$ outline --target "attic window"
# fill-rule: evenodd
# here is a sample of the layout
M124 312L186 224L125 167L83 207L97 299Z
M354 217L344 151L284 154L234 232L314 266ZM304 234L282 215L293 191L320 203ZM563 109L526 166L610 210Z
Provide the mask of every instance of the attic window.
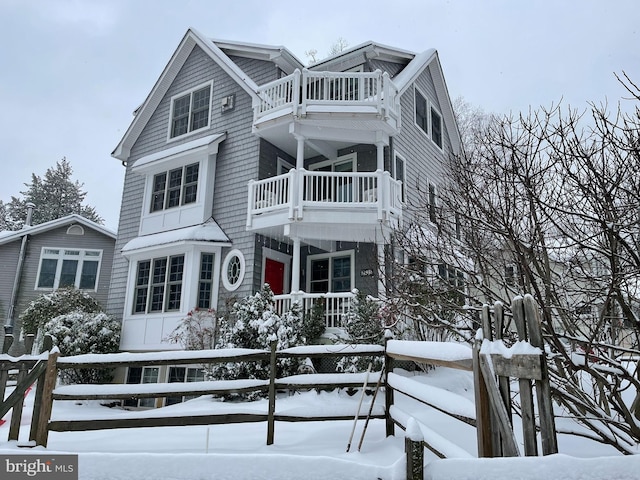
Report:
M415 93L415 123L428 135L429 132L428 127L427 104L426 96L423 96L416 88Z
M82 226L78 225L73 225L69 226L66 233L69 235L84 235L84 230Z
M171 139L209 126L209 121L211 102L211 95L212 83L210 82L204 85L201 85L191 90L172 97L171 102L171 117L169 137Z
M435 110L432 106L430 110L431 116L431 138L434 143L440 148L442 148L442 118L440 114Z

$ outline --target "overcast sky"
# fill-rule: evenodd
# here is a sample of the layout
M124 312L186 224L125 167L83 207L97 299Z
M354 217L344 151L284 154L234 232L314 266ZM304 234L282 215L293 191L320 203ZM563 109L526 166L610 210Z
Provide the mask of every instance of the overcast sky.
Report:
M74 175L88 193L86 203L95 207L109 229L117 229L124 171L120 162L110 156L132 119L132 111L142 103L189 26L212 38L285 46L307 64L306 50L317 49L319 58L325 57L332 43L342 36L351 47L369 40L417 52L437 48L452 100L459 96L491 113L514 113L558 102L584 109L589 101L617 104L626 93L613 74L624 71L640 84L640 2L636 0L448 0L371 0L367 1L237 0L0 0L0 100L4 110L0 117L0 199L6 201L19 194L34 173L41 176L64 156L72 163Z

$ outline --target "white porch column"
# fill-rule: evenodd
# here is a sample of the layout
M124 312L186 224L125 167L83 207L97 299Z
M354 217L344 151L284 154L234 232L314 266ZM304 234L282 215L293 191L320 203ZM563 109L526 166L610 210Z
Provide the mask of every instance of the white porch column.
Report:
M377 165L376 169L382 171L384 171L384 148L385 144L383 142L379 141L377 143L376 141L377 153Z
M302 169L304 166L304 143L305 139L303 136L295 134L295 137L297 141L296 164L296 169Z
M291 273L291 287L292 301L296 301L300 288L300 279L301 245L301 240L297 237L293 237L293 253Z
M380 242L377 246L378 272L378 298L382 299L386 298L385 281L386 274L385 257L385 245Z

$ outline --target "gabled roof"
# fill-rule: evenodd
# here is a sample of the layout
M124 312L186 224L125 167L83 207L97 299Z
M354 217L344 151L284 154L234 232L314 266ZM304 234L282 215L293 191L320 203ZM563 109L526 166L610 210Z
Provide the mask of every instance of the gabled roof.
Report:
M429 49L417 54L413 52L370 41L361 44L324 59L309 67L310 70L329 70L340 64L346 63L352 58L362 57L362 60L376 58L405 65L403 69L393 78L393 82L399 90L399 94L403 94L415 81L422 72L428 67L432 76L442 112L443 118L451 139L453 149L455 153L459 152L461 147L461 140L452 105L437 52L435 49Z
M214 42L193 29L189 29L185 35L144 102L136 111L137 113L123 137L111 155L121 160L126 160L130 154L130 150L173 82L195 46L198 46L249 94L253 99L257 99L257 84L233 62L229 58Z
M461 148L461 139L453 108L444 77L438 54L435 49L429 49L416 55L410 63L392 79L397 87L401 96L415 81L424 70L428 68L432 76L437 96L439 100L442 116L451 140L454 153L458 153Z
M212 39L213 43L221 49L227 55L249 58L274 62L282 70L287 74L291 74L296 69L300 69L304 68L304 64L290 51L285 46L274 46L224 40Z
M310 70L330 70L335 64L343 63L351 57L363 56L369 59L376 58L382 60L405 64L411 61L417 55L413 52L397 48L370 41L368 41L353 47L348 48L336 54L319 61L309 67Z
M86 218L76 214L72 214L67 216L36 225L25 227L17 231L4 231L0 232L0 245L6 244L19 239L26 235L35 235L61 227L73 224L81 224L115 240L116 238L116 233Z

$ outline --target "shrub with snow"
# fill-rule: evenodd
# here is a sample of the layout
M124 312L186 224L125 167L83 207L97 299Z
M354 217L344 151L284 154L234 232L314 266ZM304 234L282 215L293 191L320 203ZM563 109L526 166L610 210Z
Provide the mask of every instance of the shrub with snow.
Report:
M357 290L354 290L355 296L350 309L347 313L343 315L343 323L348 343L357 344L378 344L382 345L384 341L385 325L386 320L378 300ZM344 357L336 364L339 370L352 373L367 370L370 359L363 357ZM382 365L382 360L376 359L372 361L373 365L373 370L379 370Z
M234 304L229 316L220 319L220 338L215 348L235 348L270 349L271 342L275 341L277 350L303 344L303 339L301 335L302 314L297 303L293 304L290 310L281 315L276 314L274 307L274 294L266 283L263 288L254 295L245 298ZM213 369L213 378L226 379L269 379L269 362L253 362L248 362L221 364L215 365ZM299 365L299 361L295 359L282 359L278 361L276 375L283 376L295 374Z
M118 352L120 336L120 323L103 312L86 312L76 311L57 316L46 323L43 328L45 334L50 334L63 356L95 353L100 354ZM60 372L61 379L66 383L107 383L113 378L110 370L100 369L83 369L79 370L65 369Z
M48 293L44 293L34 300L29 305L20 316L22 323L22 329L25 334L35 334L49 321L55 317L72 312L79 311L89 313L95 313L103 311L102 307L95 299L85 292L72 288L62 288Z

